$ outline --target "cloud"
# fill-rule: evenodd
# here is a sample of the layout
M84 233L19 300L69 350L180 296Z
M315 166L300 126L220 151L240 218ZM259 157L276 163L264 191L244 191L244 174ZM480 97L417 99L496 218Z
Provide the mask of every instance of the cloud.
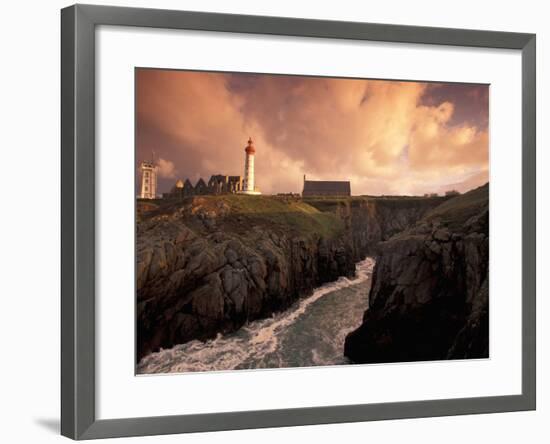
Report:
M164 158L159 158L157 163L158 167L158 175L162 178L164 178L171 179L176 177L176 171L174 163L172 161L163 159Z
M453 104L445 102L436 107L419 107L416 111L416 122L414 130L410 133L409 158L411 167L420 170L437 169L448 172L465 170L472 166L477 167L486 167L488 162L488 132L466 124L455 126L446 125L453 114Z
M256 147L256 184L266 193L301 192L303 173L314 179L351 179L353 194L421 194L441 189L452 183L461 183L476 186L487 177L478 173L488 170L488 107L486 87L462 85L459 90L453 86L408 82L269 75L206 73L163 70L139 70L137 94L137 154L149 152L153 148L172 163L159 186L169 188L176 174L195 180L215 174L244 174L244 146L249 135L254 138Z

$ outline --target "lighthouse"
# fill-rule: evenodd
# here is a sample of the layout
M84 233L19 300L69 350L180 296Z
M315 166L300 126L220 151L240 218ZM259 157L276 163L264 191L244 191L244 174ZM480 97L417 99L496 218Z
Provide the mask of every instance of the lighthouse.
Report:
M242 194L252 194L257 195L262 193L255 189L255 174L254 169L255 147L253 141L251 137L249 137L248 143L245 149L245 166L243 186Z

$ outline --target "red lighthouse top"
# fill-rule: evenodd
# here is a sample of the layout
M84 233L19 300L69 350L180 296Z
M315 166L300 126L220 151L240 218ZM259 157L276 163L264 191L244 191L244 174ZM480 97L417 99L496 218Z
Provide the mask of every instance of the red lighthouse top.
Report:
M246 147L245 148L245 152L248 154L255 154L255 148L252 140L250 136L248 142L248 143Z

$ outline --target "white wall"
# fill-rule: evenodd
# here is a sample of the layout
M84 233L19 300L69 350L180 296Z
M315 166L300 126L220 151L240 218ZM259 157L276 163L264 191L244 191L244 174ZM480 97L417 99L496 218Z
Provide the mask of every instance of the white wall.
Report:
M0 382L1 435L4 442L62 442L58 434L59 400L59 9L70 3L57 0L45 1L4 2L2 6L0 89L0 146L4 170L9 167L8 174L0 177L3 189L9 190L1 201L0 288L0 335L2 346ZM268 443L311 441L319 442L352 441L427 443L500 442L547 442L549 433L550 393L545 378L550 350L549 343L550 329L543 323L550 313L542 296L549 290L550 281L543 275L549 264L549 236L544 227L549 222L550 202L543 194L550 186L550 178L542 178L545 165L550 168L548 151L541 148L548 145L550 131L542 125L550 120L550 89L543 78L550 61L550 42L549 15L540 1L528 0L517 2L463 0L459 2L423 1L359 2L355 1L319 2L233 0L141 1L130 2L112 1L98 2L112 5L152 7L389 23L532 32L538 35L538 253L538 375L538 412L499 414L354 424L230 432L185 436L187 443L217 442ZM182 442L181 435L133 439L137 442Z

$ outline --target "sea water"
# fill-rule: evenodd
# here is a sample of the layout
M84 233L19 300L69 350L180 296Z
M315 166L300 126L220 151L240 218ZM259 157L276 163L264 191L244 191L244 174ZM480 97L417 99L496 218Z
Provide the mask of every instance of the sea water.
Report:
M164 373L177 373L195 371L219 371L223 370L323 366L349 363L343 355L345 336L360 325L367 306L374 260L370 257L356 264L356 276L352 278L341 277L336 281L325 284L317 289L309 296L301 299L288 309L269 318L251 322L236 331L205 342L195 340L153 353L143 358L137 368L137 374Z

